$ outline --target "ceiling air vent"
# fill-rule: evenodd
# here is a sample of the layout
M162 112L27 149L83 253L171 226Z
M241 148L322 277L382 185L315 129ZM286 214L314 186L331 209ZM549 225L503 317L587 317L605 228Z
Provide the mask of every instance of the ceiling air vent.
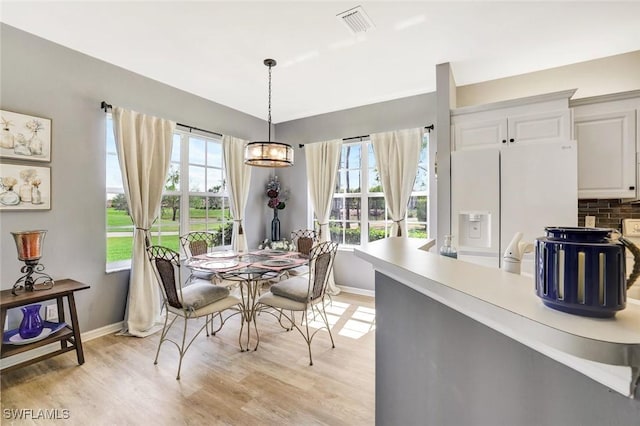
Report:
M337 18L346 25L353 34L358 34L365 33L375 28L374 24L361 6L358 6L338 14Z

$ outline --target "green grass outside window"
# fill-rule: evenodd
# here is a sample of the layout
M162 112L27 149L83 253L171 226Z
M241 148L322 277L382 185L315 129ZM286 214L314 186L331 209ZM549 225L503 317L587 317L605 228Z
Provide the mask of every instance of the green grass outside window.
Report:
M113 208L107 208L107 263L131 259L132 255L133 235L133 225L131 219L126 211ZM180 249L179 235L180 231L179 221L172 221L172 210L163 208L160 219L153 224L152 230L154 234L161 229L162 235L152 235L152 243L170 248L176 251ZM202 209L190 208L190 227L191 231L206 230L221 232L223 217L230 219L229 209L212 209L208 210L209 224L206 223L207 210ZM230 243L232 222L228 221L225 232L226 244Z

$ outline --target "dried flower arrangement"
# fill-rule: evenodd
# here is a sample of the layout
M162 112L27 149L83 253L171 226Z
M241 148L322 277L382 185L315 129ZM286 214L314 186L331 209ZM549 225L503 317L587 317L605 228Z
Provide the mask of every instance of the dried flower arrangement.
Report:
M288 190L281 191L280 183L277 176L271 177L266 186L266 194L268 198L267 206L273 209L283 210L286 206L285 202L288 197Z

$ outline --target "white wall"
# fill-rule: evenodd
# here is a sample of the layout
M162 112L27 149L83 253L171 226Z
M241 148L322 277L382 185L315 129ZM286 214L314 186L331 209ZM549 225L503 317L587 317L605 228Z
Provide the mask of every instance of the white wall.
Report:
M576 99L600 95L640 89L640 51L628 53L560 67L526 74L457 87L457 107L481 104L577 88L577 92L572 99ZM455 77L455 65L452 71Z

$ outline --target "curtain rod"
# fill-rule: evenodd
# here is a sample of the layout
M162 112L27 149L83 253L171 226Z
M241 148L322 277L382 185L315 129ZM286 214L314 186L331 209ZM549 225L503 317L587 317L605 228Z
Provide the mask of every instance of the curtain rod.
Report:
M183 127L189 129L189 133L190 132L194 130L207 133L218 136L219 137L223 137L223 135L219 133L184 124L180 123L176 123L177 126ZM106 113L109 109L113 109L112 105L111 105L104 101L102 101L100 106Z
M370 137L370 135L361 135L363 136L359 136L344 138L341 140L346 141L354 139L359 139L363 138ZM426 127L425 125L424 130L426 130L430 133L433 129L434 131L434 125L432 124L427 126ZM304 148L305 145L303 144L299 144L299 148Z

